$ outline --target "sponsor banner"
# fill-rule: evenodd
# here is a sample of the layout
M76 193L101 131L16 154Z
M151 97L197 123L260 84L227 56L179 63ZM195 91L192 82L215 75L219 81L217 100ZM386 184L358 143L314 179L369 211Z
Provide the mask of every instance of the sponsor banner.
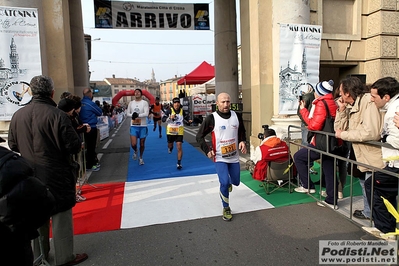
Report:
M397 241L372 240L368 241L358 240L319 240L319 264L327 264L331 265L336 264L343 264L347 265L354 264L361 264L396 265L397 263Z
M126 29L159 30L210 30L209 11L209 4L205 3L200 4L172 3L139 2L123 1L114 1L94 0L95 22L95 28Z
M37 9L33 8L7 7L0 5L0 48L0 86L0 121L9 121L13 115L17 110L31 101L32 97L29 83L32 77L41 74L41 62L39 34L38 15Z
M280 24L280 56L279 89L279 114L296 114L298 106L298 96L303 92L308 91L308 83L314 87L319 80L319 71L320 49L322 33L322 27L314 25L294 24Z
M193 110L193 115L206 115L212 113L212 104L216 104L216 98L214 94L207 95L203 94L199 94L192 96Z

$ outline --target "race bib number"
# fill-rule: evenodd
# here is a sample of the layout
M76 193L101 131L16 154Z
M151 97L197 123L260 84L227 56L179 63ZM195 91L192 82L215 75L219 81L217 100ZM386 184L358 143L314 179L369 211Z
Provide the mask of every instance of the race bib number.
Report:
M137 118L133 120L132 121L132 125L141 125L141 118Z
M179 131L179 127L174 127L170 126L169 125L167 134L172 135L178 135Z
M221 147L221 152L223 157L237 153L236 152L236 143L233 143L228 145L222 146Z

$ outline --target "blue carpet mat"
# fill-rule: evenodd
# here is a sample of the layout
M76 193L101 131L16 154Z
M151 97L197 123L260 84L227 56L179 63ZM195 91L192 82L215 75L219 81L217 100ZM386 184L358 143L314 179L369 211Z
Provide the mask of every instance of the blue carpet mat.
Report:
M183 142L183 154L182 163L183 169L179 170L176 168L177 164L177 152L176 143L174 143L174 148L171 154L168 153L165 128L162 128L162 138L159 138L159 130L153 131L153 125L148 126L149 133L145 143L145 149L143 157L145 164L141 166L138 164L139 160L132 160L133 151L130 147L130 156L129 160L127 182L165 178L212 174L216 173L214 163L206 157L204 153L200 152L188 143Z

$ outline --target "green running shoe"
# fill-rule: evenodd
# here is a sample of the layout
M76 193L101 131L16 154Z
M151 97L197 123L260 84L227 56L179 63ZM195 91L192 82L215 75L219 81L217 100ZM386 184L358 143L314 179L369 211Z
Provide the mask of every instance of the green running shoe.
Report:
M231 221L233 216L232 216L230 207L227 207L223 208L223 220L226 221Z

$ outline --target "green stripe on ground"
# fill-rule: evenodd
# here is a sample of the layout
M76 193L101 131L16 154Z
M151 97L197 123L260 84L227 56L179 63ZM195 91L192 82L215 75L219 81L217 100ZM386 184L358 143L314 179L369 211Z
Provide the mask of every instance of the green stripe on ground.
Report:
M312 197L304 193L299 193L292 191L296 186L291 186L292 193L288 193L288 189L279 189L268 195L266 193L264 189L261 185L261 182L253 179L249 171L245 170L246 171L241 171L241 182L243 183L253 191L273 205L275 208L280 207L292 205L313 202L317 201ZM353 178L353 186L354 196L362 195L361 187L358 178ZM344 188L344 197L350 196L350 178L348 175L346 185ZM316 184L316 193L311 195L318 198L319 196L319 190L320 186ZM315 181L319 180L319 174L315 175L311 175L311 179L315 182ZM312 168L319 173L319 164L314 164L316 165Z

